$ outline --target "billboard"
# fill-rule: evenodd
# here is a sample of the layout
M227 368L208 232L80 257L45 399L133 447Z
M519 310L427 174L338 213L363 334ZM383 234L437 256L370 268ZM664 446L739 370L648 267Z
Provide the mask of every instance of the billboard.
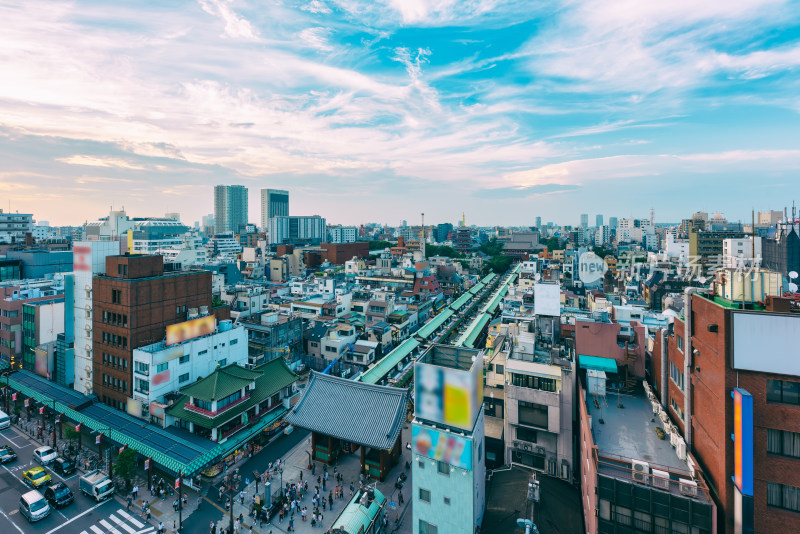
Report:
M415 367L415 415L427 420L471 431L480 409L483 395L481 369L480 362L473 365L471 370L465 371L416 362Z
M472 440L450 433L414 425L412 425L412 449L415 453L437 461L441 461L466 470L472 470Z
M561 307L560 304L560 285L549 283L536 283L534 286L534 311L536 315L560 316Z
M731 393L733 399L734 431L733 437L734 443L734 483L744 496L753 496L753 480L754 476L753 465L753 398L746 390L735 387Z
M216 327L215 316L211 315L167 326L166 331L166 345L172 345L186 341L195 338L214 333Z
M73 271L92 271L92 249L88 246L73 246Z
M800 316L792 315L734 312L732 317L733 327L733 367L737 369L798 376L800 372L800 358L797 358L797 341L800 337Z

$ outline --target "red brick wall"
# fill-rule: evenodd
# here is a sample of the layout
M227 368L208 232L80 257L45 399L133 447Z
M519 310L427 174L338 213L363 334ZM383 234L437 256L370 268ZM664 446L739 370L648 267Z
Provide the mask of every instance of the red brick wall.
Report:
M625 349L618 344L617 337L622 326L618 323L604 323L585 321L576 321L575 332L575 340L576 352L580 355L594 356L614 359L620 368L628 364L625 354ZM635 351L637 356L636 360L630 371L636 376L644 378L645 368L645 328L634 321L632 325L639 341Z
M579 449L578 460L580 464L580 482L581 502L583 510L587 534L596 534L598 530L598 522L595 513L597 506L597 496L596 492L597 482L597 468L596 464L597 448L593 442L588 411L585 400L585 391L581 383L579 385L578 396L579 424Z

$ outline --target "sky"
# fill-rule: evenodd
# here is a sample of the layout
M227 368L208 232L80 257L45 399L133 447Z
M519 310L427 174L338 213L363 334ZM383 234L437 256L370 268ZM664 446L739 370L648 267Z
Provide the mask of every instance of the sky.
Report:
M751 210L782 209L796 198L800 165L800 2L773 0L673 0L667 3L636 0L325 0L71 1L0 1L0 209L29 213L54 225L77 225L123 207L132 216L157 216L176 211L187 224L213 212L213 185L238 183L250 188L250 221L260 222L260 188L289 189L291 215L322 215L331 224L418 222L423 211L426 223L455 222L464 214L468 225L532 225L536 217L562 224L578 224L580 214L646 218L654 208L656 222L676 222L696 211L724 212L730 220L749 220Z

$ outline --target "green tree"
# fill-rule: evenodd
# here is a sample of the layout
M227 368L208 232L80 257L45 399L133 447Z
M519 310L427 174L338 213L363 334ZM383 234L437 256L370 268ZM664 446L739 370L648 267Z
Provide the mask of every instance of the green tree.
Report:
M131 480L135 477L137 468L136 461L137 453L134 449L125 448L117 457L115 467L116 473L125 480L126 486L126 491L130 486Z
M546 248L551 252L555 250L563 250L564 248L559 238L554 236L544 240L543 244L548 247Z
M501 253L503 249L503 243L498 240L497 238L493 237L488 242L481 244L478 250L490 256L495 256Z
M382 250L391 247L396 246L396 244L388 241L368 241L369 250Z
M456 250L452 247L448 246L426 245L425 249L426 257L441 256L451 258L457 258L464 257L464 255Z

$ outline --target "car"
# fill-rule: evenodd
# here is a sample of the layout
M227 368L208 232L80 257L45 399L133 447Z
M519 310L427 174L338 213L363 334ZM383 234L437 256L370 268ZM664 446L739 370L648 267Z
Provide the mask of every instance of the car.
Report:
M51 480L51 476L41 467L36 467L23 472L23 481L25 482L34 488L38 488L48 484Z
M76 468L76 464L72 460L59 456L53 462L51 467L53 471L65 477L70 475L75 472Z
M38 448L34 450L33 454L33 458L39 463L44 466L51 464L58 456L57 452L49 446L44 446Z
M4 464L13 461L17 459L17 455L13 449L9 445L0 446L0 464Z
M50 514L51 509L46 499L37 490L32 490L21 496L19 504L19 509L22 515L30 522L34 522L45 518ZM19 528L16 529L21 531Z
M56 508L61 508L74 502L74 495L67 485L62 482L55 483L57 484L52 485L45 490L44 497L50 504Z

